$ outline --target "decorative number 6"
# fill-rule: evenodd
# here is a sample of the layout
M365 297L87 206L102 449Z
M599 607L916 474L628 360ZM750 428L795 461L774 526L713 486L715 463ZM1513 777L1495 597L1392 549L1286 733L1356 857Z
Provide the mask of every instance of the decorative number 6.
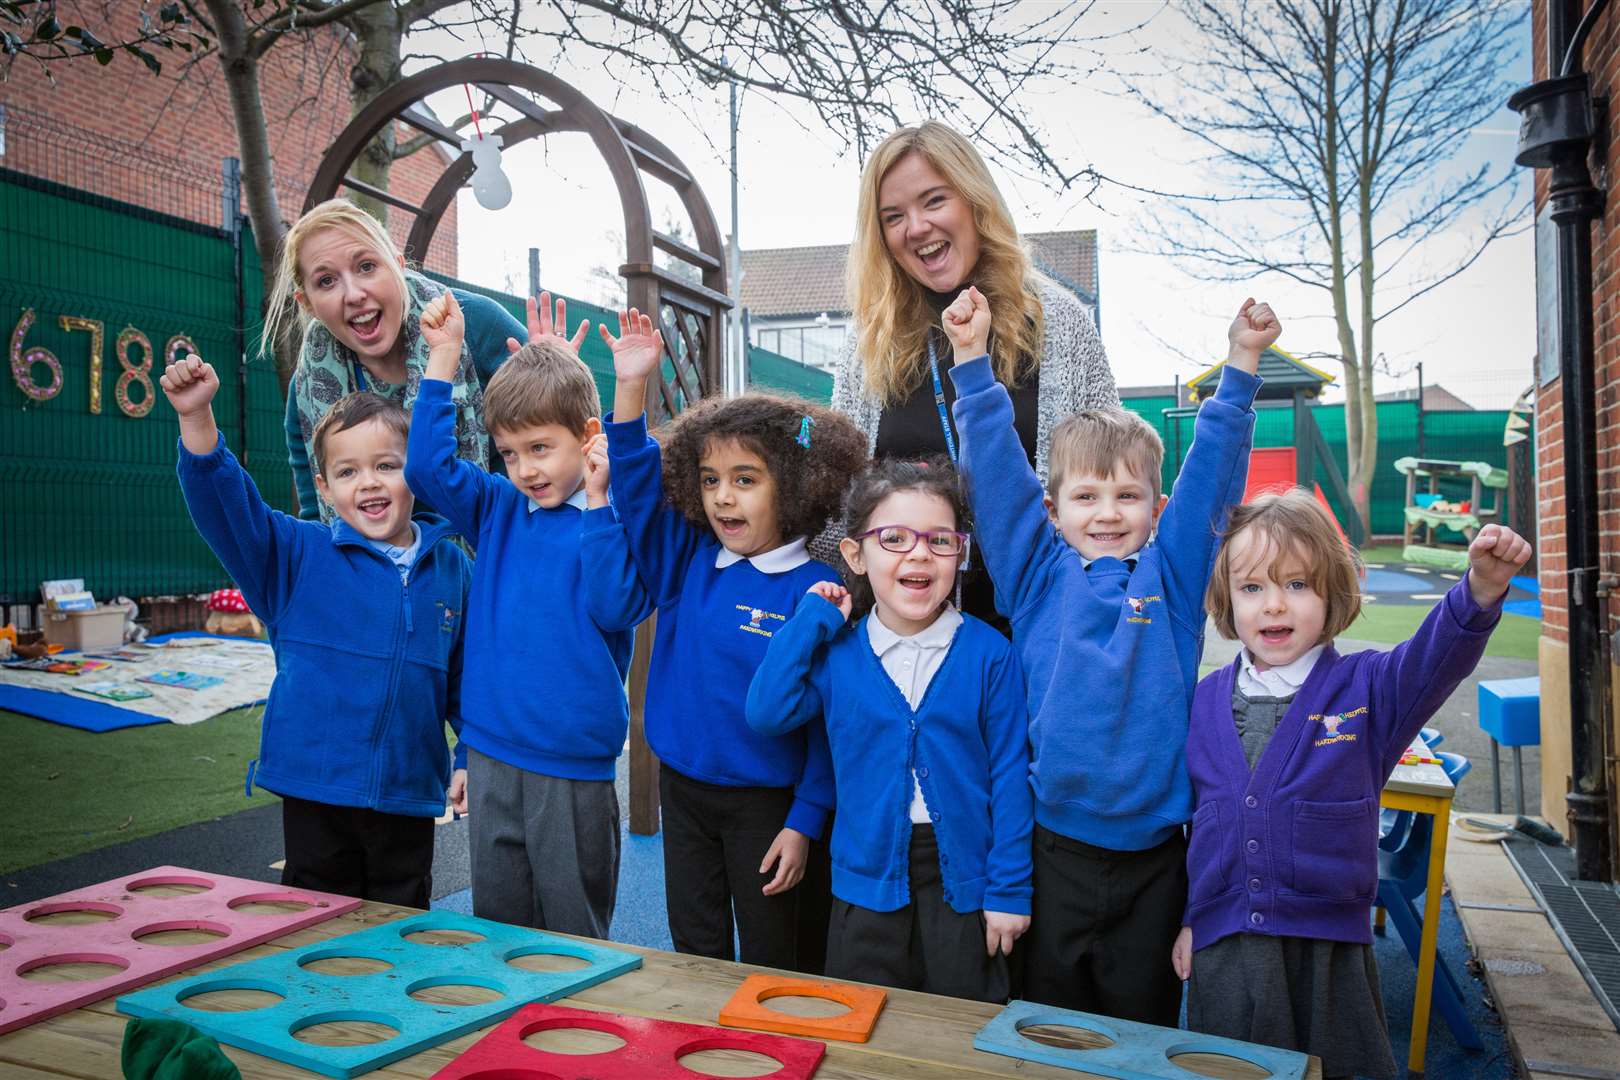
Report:
M35 317L34 309L25 307L12 335L10 353L12 378L17 388L33 401L44 402L54 397L61 391L64 381L60 362L52 352L42 346L23 351L22 343ZM33 364L44 364L51 374L51 382L44 387L33 381L32 370Z
M132 326L128 326L118 336L115 347L115 354L123 370L115 386L115 398L121 411L133 418L143 417L150 411L155 403L155 387L149 375L154 357L153 348L148 336ZM128 393L130 383L138 381L144 389L144 398L139 402L132 402ZM144 357L140 363L131 366L128 355L128 349L131 344L138 346Z

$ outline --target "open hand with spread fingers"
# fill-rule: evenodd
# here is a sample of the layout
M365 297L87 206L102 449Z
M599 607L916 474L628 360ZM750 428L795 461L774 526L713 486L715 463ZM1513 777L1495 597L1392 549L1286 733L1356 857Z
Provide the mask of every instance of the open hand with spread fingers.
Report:
M565 344L577 354L587 334L589 319L582 319L572 338L567 337L566 299L557 297L553 308L552 295L547 291L542 291L538 299L531 296L526 301L528 343L534 344L548 337L553 337ZM508 353L515 353L522 346L515 338L507 338Z

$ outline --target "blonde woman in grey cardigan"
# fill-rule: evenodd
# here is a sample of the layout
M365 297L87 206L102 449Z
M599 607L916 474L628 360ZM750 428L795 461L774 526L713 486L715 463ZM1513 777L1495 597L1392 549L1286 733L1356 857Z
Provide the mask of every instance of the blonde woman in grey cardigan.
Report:
M896 131L875 149L864 170L846 280L855 326L835 374L832 404L867 434L874 457L956 456L956 433L950 417L952 351L940 328L940 314L970 282L989 298L992 313L991 350L993 368L1013 399L1016 429L1034 468L1045 479L1050 432L1059 421L1085 408L1119 404L1115 383L1093 321L1076 296L1035 271L994 180L972 144L948 125L932 121ZM1006 629L1006 623L996 615L989 578L980 571L965 580L962 609Z

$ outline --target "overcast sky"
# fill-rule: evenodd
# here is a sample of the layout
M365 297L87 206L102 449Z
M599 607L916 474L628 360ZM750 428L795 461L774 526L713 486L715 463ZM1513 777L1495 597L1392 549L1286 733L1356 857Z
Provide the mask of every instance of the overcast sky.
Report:
M1245 291L1272 302L1286 324L1281 346L1294 353L1337 350L1328 295L1269 275L1244 286L1204 283L1180 274L1166 259L1137 250L1143 216L1163 212L1162 203L1110 187L1088 200L1021 177L991 162L1021 231L1094 228L1098 231L1102 335L1121 387L1185 380L1224 354L1225 327ZM459 203L461 276L483 284L524 289L528 246L539 247L545 286L593 299L602 292L590 270L624 259L609 234L623 234L617 194L604 166L582 134L531 142L505 155L517 196L502 212L484 211L465 190ZM1532 241L1528 231L1498 242L1465 273L1380 324L1376 347L1391 375L1381 377L1380 391L1415 385L1414 362L1424 361L1426 382L1442 384L1476 407L1505 408L1530 382L1535 339ZM806 109L753 92L743 95L740 125L740 231L744 249L849 242L861 162ZM1089 164L1108 177L1161 190L1200 191L1196 145L1120 94L1117 79L1101 75L1081 86L1046 87L1028 101L1057 158L1070 168ZM617 71L590 54L565 54L552 70L610 111L650 131L679 154L698 178L725 233L730 213L726 89L667 102L638 75ZM1176 15L1149 4L1102 4L1085 23L1096 32L1117 30L1159 10L1145 30L1114 43L1120 69L1152 72L1156 47L1185 41ZM1474 132L1461 152L1462 163L1512 158L1518 117L1504 109ZM1423 254L1439 265L1467 243L1462 233L1432 241ZM669 190L649 182L656 226L677 203ZM1513 81L1530 81L1528 11ZM459 91L432 100L441 117L464 112L466 100ZM471 54L484 45L434 42L443 55Z

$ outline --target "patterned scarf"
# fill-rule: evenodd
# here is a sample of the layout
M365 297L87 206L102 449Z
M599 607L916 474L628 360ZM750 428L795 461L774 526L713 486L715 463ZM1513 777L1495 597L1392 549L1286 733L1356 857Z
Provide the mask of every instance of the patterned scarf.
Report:
M405 270L407 310L401 332L405 353L406 379L403 384L380 383L369 375L354 352L340 341L318 320L312 319L307 327L298 363L288 392L294 395L300 430L313 473L315 465L313 435L316 424L339 399L356 390L366 389L397 402L411 411L430 351L420 331L420 315L427 303L444 292L444 287L413 271ZM482 390L465 341L451 392L457 415L458 457L487 469L487 445L482 413ZM321 520L330 525L335 513L325 499L320 499Z

